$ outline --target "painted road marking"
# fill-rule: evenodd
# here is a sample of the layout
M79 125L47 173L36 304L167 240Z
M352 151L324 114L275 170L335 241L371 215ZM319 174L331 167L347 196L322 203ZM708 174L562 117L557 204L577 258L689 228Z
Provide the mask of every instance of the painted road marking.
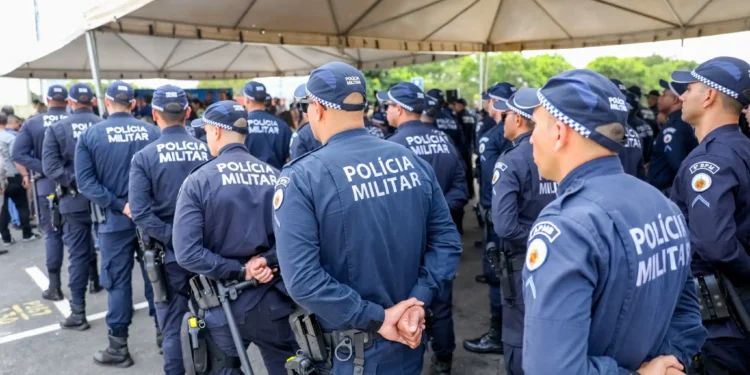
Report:
M0 338L0 344L4 344L22 339L60 330L61 328L58 323L26 331L8 335ZM106 311L86 316L89 322L103 319L107 313ZM148 303L144 301L133 306L134 311L148 308Z
M43 292L49 285L49 281L45 274L37 267L33 266L25 269L27 273L39 287ZM54 301L54 304L63 317L68 317L71 313L69 302L65 297L62 301Z

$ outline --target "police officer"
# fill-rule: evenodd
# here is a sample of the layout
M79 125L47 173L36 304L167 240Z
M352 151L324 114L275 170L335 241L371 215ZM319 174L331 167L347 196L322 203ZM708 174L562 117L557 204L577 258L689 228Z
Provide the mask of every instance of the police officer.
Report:
M108 294L108 309L106 320L109 331L109 346L94 355L94 361L99 365L119 367L130 367L133 363L127 347L128 329L132 319L133 310L131 281L134 257L138 249L136 230L131 218L128 194L130 164L134 154L159 137L160 132L157 127L134 118L130 113L135 106L134 91L130 85L121 81L111 82L106 90L105 105L109 114L108 119L94 125L81 134L77 143L74 162L76 182L81 193L94 203L105 209L106 221L98 226L98 236L102 260L101 269L101 281ZM154 317L153 293L141 261L145 292L149 307L149 315ZM160 335L157 324L157 343Z
M66 88L60 85L53 85L48 88L47 96L49 110L41 115L30 118L21 128L16 138L12 152L12 160L23 167L28 171L23 177L23 186L27 188L30 184L30 174L38 174L34 188L36 193L38 205L37 211L39 215L38 220L45 233L46 265L50 282L48 288L43 292L42 297L49 300L58 301L64 298L61 288L61 279L60 272L63 261L63 250L62 231L57 231L52 228L51 213L47 197L55 192L55 182L41 175L43 171L41 159L45 130L54 123L69 116L66 111L68 93ZM24 237L21 241L29 241L42 238L35 233L30 237Z
M624 124L625 136L621 142L622 146L621 150L618 155L621 161L625 173L645 181L646 175L643 159L643 149L640 136L632 125L629 122ZM614 102L610 104L613 106L623 107L629 112L627 97L627 90L623 83L616 79L611 79L612 83L617 87L626 99L621 102Z
M388 139L408 148L431 165L434 170L437 180L446 199L453 218L455 219L457 211L462 211L468 200L468 196L462 158L443 133L420 121L420 115L423 111L425 100L422 90L412 83L399 83L387 91L378 92L379 99L388 102L388 111L389 123L396 127L396 133ZM452 280L450 280L442 294L435 297L430 307L434 315L429 333L432 338L433 357L432 361L433 373L442 374L449 374L452 366L452 356L455 349L455 338L452 311Z
M725 278L724 288L730 288L726 281L732 283L741 299L741 304L729 303L732 313L719 316L704 315L704 325L708 330L709 337L702 349L703 374L750 374L750 338L738 327L748 328L739 318L750 309L750 257L746 251L750 246L750 215L747 210L750 199L750 141L739 132L737 121L743 107L750 104L750 63L731 57L718 57L705 62L691 72L673 72L672 81L689 85L682 95L682 120L695 127L695 133L700 143L683 162L674 181L671 197L685 216L691 236L690 241L694 253L692 269L702 289L710 289L711 280ZM707 310L711 305L703 301Z
M617 156L627 119L628 108L611 104L623 102L625 98L608 79L589 70L571 70L551 78L539 92L516 96L514 103L523 108L535 107L532 118L536 124L531 139L534 159L541 177L558 182L558 197L543 209L530 231L523 273L525 313L523 348L523 370L526 375L553 374L650 374L682 373L707 336L701 326L694 279L690 275L690 246L687 229L678 207L641 180L625 174Z
M152 101L152 117L161 130L161 136L155 141L136 153L131 164L129 182L129 195L131 214L134 222L147 238L158 241L164 247L163 272L158 272L166 278L160 282L167 286L167 301L155 303L158 322L163 334L164 374L182 374L186 371L183 366L180 342L180 326L184 314L188 312L189 280L192 274L177 264L173 247L172 232L177 196L181 184L193 169L209 159L209 152L206 144L188 134L184 124L191 110L185 93L181 88L171 85L164 85L155 90Z
M98 270L96 266L96 253L92 231L91 215L89 211L89 200L78 191L74 167L74 158L77 140L85 130L103 120L92 112L92 107L96 100L91 88L83 83L77 83L70 87L68 102L73 111L70 116L59 121L47 128L43 143L42 162L44 174L60 186L59 209L64 218L63 227L58 229L62 234L62 238L69 251L69 288L71 292L71 315L59 323L63 329L85 330L89 328L85 312L85 293L88 280L96 278L98 288Z
M289 159L292 131L282 120L265 110L265 101L267 96L266 89L262 83L252 81L247 83L243 89L243 94L246 100L246 108L248 112L249 133L245 140L245 144L251 155L279 170Z
M378 111L373 113L372 122L375 126L379 127L384 134L384 138L386 139L390 136L395 132L395 128L389 125L387 119L386 112L382 111Z
M442 90L436 89L430 89L426 95L433 99L437 100L438 104L436 113L434 117L434 124L436 128L442 131L449 136L459 152L462 156L470 148L466 142L464 129L460 128L458 122L445 102L445 96Z
M305 84L302 84L295 90L294 95L298 106L302 108L300 122L301 124L291 138L290 145L289 155L292 160L318 148L322 145L313 135L309 123L306 111L309 103L306 98Z
M477 122L475 116L470 113L466 108L467 103L465 99L460 98L455 101L455 112L454 116L458 123L464 134L465 146L463 154L461 156L464 161L466 177L467 182L471 181L473 177L472 152L475 143L476 127ZM469 183L467 187L469 192L469 198L473 199L475 194L473 183Z
M628 115L628 123L637 133L640 138L641 144L643 151L643 158L644 168L648 163L651 156L654 138L655 133L650 125L638 116L638 109L640 105L637 98L633 93L626 91L625 93L627 102L631 108Z
M494 109L494 102L506 102L516 89L513 85L503 82L495 85L488 90L490 101L489 113L492 120L485 120L485 126L489 126L480 140L478 149L481 166L479 205L480 216L485 222L485 227L483 233L483 273L476 277L476 281L485 282L489 285L489 295L491 315L490 328L486 333L475 339L466 340L462 343L466 350L476 353L495 353L502 354L503 347L501 339L502 325L502 301L500 289L500 281L496 276L489 261L487 249L489 245L497 243L495 232L489 222L492 202L492 181L495 163L500 155L511 147L512 143L504 137L504 123L507 110L501 111Z
M285 375L284 362L296 352L294 337L286 317L294 310L293 302L286 294L283 282L272 273L278 268L272 222L273 187L277 180L278 171L248 153L244 145L248 129L248 121L243 107L233 101L220 101L208 107L201 121L196 124L205 126L210 153L216 158L194 170L184 182L178 195L172 237L175 255L180 266L193 273L200 274L217 281L244 280L254 278L260 283L258 287L243 291L231 305L245 348L235 348L222 307L212 308L205 312L205 321L211 337L223 354L231 358L238 356L237 350L246 350L250 343L255 343L259 348L269 375ZM230 367L218 370L212 369L212 374L243 374L238 368Z
M291 297L310 313L318 316L323 333L334 340L329 352L335 352L332 361L332 373L336 375L365 374L416 374L422 370L424 347L421 343L424 308L441 295L454 277L461 251L460 238L451 219L448 206L431 166L405 147L371 137L364 128L361 120L366 98L365 76L348 64L333 62L314 70L307 83L307 91L312 102L308 109L312 130L325 146L288 164L283 170L274 195L275 227L280 268Z
M497 101L492 105L495 110L504 111L509 109L503 128L505 137L513 143L513 147L500 156L495 164L492 183L492 220L498 239L496 246L501 255L495 258L493 264L496 274L500 271L502 302L502 338L505 368L508 375L524 375L521 364L523 341L523 326L524 308L521 276L526 250L526 243L531 227L542 209L557 196L557 184L541 177L534 163L530 138L535 125L532 119L533 108L521 108L514 101L516 95L535 95L538 89L530 88L520 88L507 102Z
M661 80L660 85L665 89L659 99L659 111L667 115L667 123L655 139L647 176L647 182L668 195L673 181L682 162L693 149L697 146L698 142L695 136L694 130L689 124L682 120L682 103L679 98L687 88L685 84Z
M366 115L368 111L369 106L365 107L363 118L365 129L367 129L370 134L380 139L385 139L385 134L381 128L373 123ZM305 115L306 117L306 112Z

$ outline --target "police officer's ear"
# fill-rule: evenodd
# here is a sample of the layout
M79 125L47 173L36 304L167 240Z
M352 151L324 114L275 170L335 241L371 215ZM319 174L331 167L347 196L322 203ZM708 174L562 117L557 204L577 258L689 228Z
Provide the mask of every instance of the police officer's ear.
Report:
M95 97L94 96L91 100L91 106L93 107L97 107L98 105L98 99Z
M192 108L188 105L185 110L185 119L189 119L192 112Z
M556 120L553 126L554 130L553 130L557 135L557 140L554 147L554 151L559 151L565 147L570 142L570 138L576 134L573 130L561 121L556 119Z

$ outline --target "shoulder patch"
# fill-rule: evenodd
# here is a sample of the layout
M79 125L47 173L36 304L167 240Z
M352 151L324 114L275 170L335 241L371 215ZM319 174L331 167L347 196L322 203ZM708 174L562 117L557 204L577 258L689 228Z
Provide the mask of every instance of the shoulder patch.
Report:
M668 143L670 143L673 137L672 134L667 133L667 134L664 135L663 140L665 144Z
M479 148L479 152L480 154L484 152L486 147L485 143L480 143Z
M278 210L283 202L284 196L284 189L277 189L273 197L273 206L274 210Z
M505 171L507 169L507 165L502 162L498 161L495 165L495 169L500 169L498 170Z
M532 240L528 247L527 252L526 260L525 264L529 271L533 271L537 269L545 262L547 255L548 250L545 242L541 239L537 238L537 239Z
M716 164L709 162L702 161L700 162L694 163L689 169L691 174L696 174L694 173L700 170L704 170L709 172L713 174L717 173L720 169Z
M692 177L691 184L694 191L698 192L702 192L707 190L711 186L712 182L712 178L708 174L704 173L699 173Z
M553 243L557 237L558 238L561 233L559 229L554 223L547 221L543 221L535 224L531 230L529 236L530 240L539 235L546 237L549 242Z
M286 187L289 183L290 181L289 177L283 176L285 177L280 177L277 181L276 187L282 186Z

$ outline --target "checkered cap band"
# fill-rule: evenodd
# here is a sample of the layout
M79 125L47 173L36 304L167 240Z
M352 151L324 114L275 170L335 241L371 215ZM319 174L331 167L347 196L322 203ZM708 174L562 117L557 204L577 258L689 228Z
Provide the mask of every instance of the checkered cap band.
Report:
M331 108L337 110L342 110L342 107L339 105L322 99L310 92L310 91L306 86L306 91L307 95L316 101L317 101L322 105L328 108Z
M226 130L232 131L234 130L232 126L211 120L204 117L203 116L203 121L206 123L219 127Z
M388 96L390 100L402 107L411 112L415 112L414 108L403 103L393 97L390 91L388 91Z
M151 105L152 107L152 108L157 110L161 112L165 112L165 109L163 107L159 106L153 104L153 101ZM183 107L183 110L187 108L189 105L189 103ZM172 104L171 102L170 104Z
M108 99L112 101L116 101L117 99L107 94L105 94L105 97ZM131 103L135 101L135 99L130 99L129 102ZM153 108L153 105L152 106Z
M510 101L510 100L506 102L507 106L514 112L529 120L532 120L532 116L518 108L514 105L512 101Z
M540 101L541 105L556 118L561 121L586 138L589 138L591 134L591 130L582 125L568 116L564 113L558 109L544 97L540 89L537 93L537 96Z
M739 94L712 81L695 72L696 71L691 71L691 75L698 80L712 88L717 90L735 99L739 99Z

